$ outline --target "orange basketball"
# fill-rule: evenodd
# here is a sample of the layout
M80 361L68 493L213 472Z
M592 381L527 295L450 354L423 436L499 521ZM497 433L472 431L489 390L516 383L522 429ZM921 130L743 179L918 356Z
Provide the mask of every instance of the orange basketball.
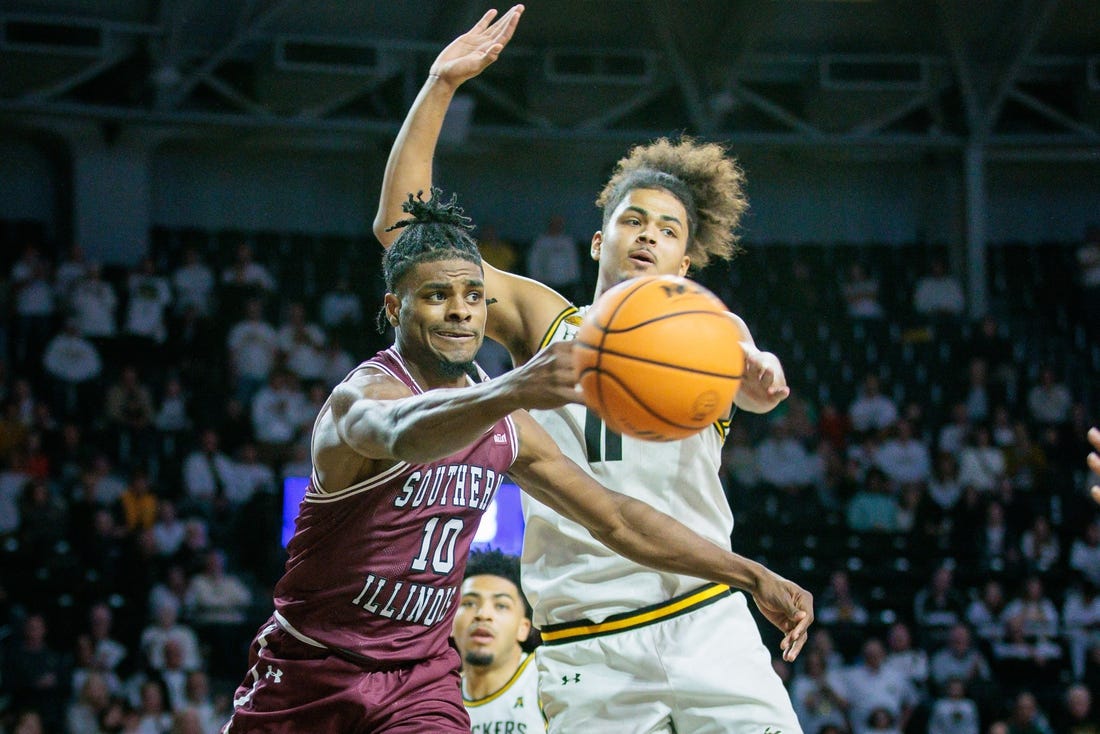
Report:
M739 343L740 332L721 300L698 283L676 276L644 276L621 283L602 294L588 311L576 337L575 362L586 404L614 431L647 440L660 441L678 440L699 432L726 414L739 388L744 367L744 353Z

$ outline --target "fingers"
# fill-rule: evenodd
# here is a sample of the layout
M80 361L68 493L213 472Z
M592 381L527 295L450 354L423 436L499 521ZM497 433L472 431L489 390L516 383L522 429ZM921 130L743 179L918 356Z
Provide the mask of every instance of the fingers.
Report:
M1100 451L1100 429L1093 427L1088 430L1088 439L1094 448Z
M471 29L470 32L480 32L487 28L492 20L497 14L497 9L489 9Z
M1098 503L1100 503L1100 485L1091 487L1091 495L1094 500Z

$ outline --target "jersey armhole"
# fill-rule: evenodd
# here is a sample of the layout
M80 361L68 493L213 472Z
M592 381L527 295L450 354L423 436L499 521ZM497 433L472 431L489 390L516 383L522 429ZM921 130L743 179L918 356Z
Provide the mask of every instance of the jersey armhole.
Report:
M539 344L538 351L546 348L553 340L553 338L563 321L570 316L578 313L579 309L575 306L570 305L558 314L552 322L545 333Z

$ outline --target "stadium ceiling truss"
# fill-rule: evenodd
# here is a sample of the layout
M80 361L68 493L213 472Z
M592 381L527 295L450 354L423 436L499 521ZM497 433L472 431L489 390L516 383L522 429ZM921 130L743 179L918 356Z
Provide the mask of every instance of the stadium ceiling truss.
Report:
M631 0L630 4L609 0L601 18L589 19L600 44L568 33L572 19L558 16L551 32L536 37L538 22L529 16L502 61L464 87L443 136L452 145L481 140L631 142L680 130L745 146L984 150L1000 156L1100 159L1100 15L1093 0L959 0L830 2L802 0L751 0L746 2ZM247 129L353 146L371 138L392 138L441 45L475 20L484 2L359 2L358 16L342 17L353 4L310 0L211 0L11 2L0 5L0 123L28 126L65 118L153 126ZM805 49L786 32L798 22L850 23L861 14L875 16L837 41L825 31L812 36ZM593 13L591 4L556 2L557 13ZM629 11L634 34L617 33L616 11ZM895 25L888 22L891 11L909 15ZM901 25L905 43L891 39Z

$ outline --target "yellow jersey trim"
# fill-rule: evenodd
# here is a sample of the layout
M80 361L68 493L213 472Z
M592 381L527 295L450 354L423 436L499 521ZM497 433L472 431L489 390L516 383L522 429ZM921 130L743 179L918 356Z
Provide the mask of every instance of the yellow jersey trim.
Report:
M553 337L563 321L569 317L578 313L579 309L574 306L569 306L560 313L554 320L544 335L539 345L539 351L545 348L550 344Z
M467 699L463 694L463 703L468 708L476 707L490 703L503 695L515 684L526 668L534 660L534 655L529 652L506 683L499 689L495 692L485 697L478 699ZM540 710L541 710L541 702L538 701Z
M594 623L588 620L549 626L540 631L544 643L557 644L620 632L648 625L690 612L712 603L732 593L730 587L722 584L708 584L677 598L636 611L613 616L600 623Z

